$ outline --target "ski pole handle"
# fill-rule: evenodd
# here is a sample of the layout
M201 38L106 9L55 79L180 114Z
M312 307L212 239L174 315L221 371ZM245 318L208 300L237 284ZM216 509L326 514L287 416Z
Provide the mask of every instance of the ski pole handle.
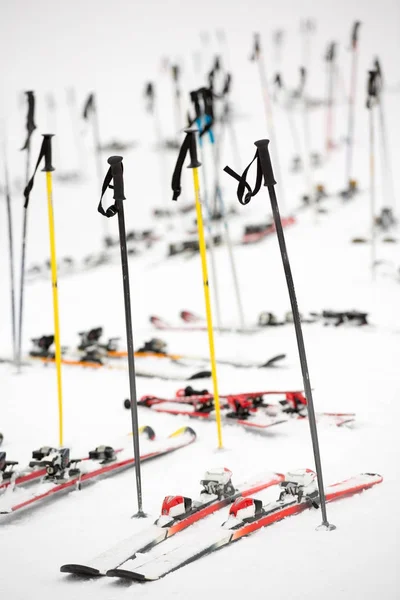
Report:
M52 166L52 150L51 139L55 134L43 134L43 152L45 164L42 170L44 172L51 172L56 169Z
M197 152L197 144L195 134L195 130L185 130L188 135L190 161L190 163L187 168L198 168L200 165L201 167L201 163L198 159Z
M264 180L264 185L268 187L273 187L276 183L273 172L269 150L268 145L269 147L270 140L266 139L262 139L253 143L257 146L258 155Z
M123 169L122 163L123 157L119 156L113 156L109 157L107 162L110 164L112 174L114 194L113 197L116 200L125 200L124 192Z

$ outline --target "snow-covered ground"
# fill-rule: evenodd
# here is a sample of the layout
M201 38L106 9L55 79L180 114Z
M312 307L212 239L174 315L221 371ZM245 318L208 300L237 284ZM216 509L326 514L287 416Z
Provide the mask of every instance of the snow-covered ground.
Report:
M340 63L347 86L350 66L347 48L352 21L362 20L354 170L362 193L347 204L334 197L326 200L327 214L297 213L297 224L285 232L301 312L357 309L368 312L371 325L363 328L325 327L317 323L303 326L316 410L357 412L356 424L350 429L320 424L319 435L326 485L364 471L383 474L384 482L367 493L328 506L329 518L338 528L332 533L315 532L321 515L311 511L268 528L153 583L125 585L112 580L82 581L63 576L58 569L62 563L85 561L146 524L130 517L137 510L134 472L127 472L0 524L0 591L2 598L21 600L27 597L95 599L137 598L201 598L219 595L306 599L354 598L395 600L400 594L398 559L399 519L397 509L387 501L400 495L398 458L399 382L397 363L400 329L400 300L398 244L378 244L378 258L385 261L371 278L369 245L351 245L350 238L369 232L368 115L364 107L366 72L376 54L381 58L389 90L385 97L390 146L394 169L400 158L398 105L399 7L395 2L282 3L202 3L201 9L192 3L127 3L71 2L59 5L42 0L34 3L15 1L1 18L2 120L7 130L11 180L24 177L24 155L15 150L22 145L25 103L16 101L20 90L37 89L38 111L32 161L39 150L39 134L49 128L44 101L46 91L54 90L60 106L56 128L59 135L58 158L65 168L77 167L64 97L65 86L75 85L80 103L91 89L97 89L103 138L136 139L141 145L124 154L127 227L141 229L153 224L150 211L155 206L171 207L169 180L175 156L168 158L168 181L160 180L151 119L143 113L141 93L147 79L159 80L165 135L174 135L169 77L160 71L161 56L184 61L185 90L203 84L192 73L192 52L201 47L198 31L225 27L234 77L234 98L243 117L236 122L242 163L236 165L233 150L225 146L222 163L241 171L254 155L254 141L267 135L255 65L249 62L253 31L262 31L271 76L275 72L270 33L281 26L287 33L280 69L292 87L297 83L300 52L299 18L314 17L318 20L310 59L312 96L320 97L326 92L322 57L329 39L340 41ZM229 466L237 483L266 470L284 472L294 467L314 467L308 423L292 421L260 436L230 425L223 428L224 450L217 450L216 425L139 409L139 423L151 425L161 439L186 423L195 428L199 439L187 449L142 465L144 507L150 523L157 516L166 493L196 497L204 469L215 466ZM165 241L130 261L135 347L156 334L166 340L170 352L207 355L206 333L155 332L147 323L152 312L176 322L181 308L204 314L202 282L199 257L164 260ZM130 414L122 405L129 392L126 370L95 370L63 367L65 443L78 455L101 443L114 443L130 430ZM55 369L28 365L18 376L11 365L0 364L0 425L8 457L26 464L34 447L58 443L58 422ZM102 325L106 336L124 335L124 315L120 266L117 262L86 273L59 279L62 345L75 346L78 331ZM293 327L271 328L253 335L216 334L217 357L262 361L274 354L287 352L285 366L269 370L217 368L221 393L303 387ZM80 185L53 183L58 256L82 257L100 249L101 218L96 212L99 193L87 130L84 140L88 179ZM272 237L256 245L235 248L247 325L254 325L261 309L283 316L290 307L276 238ZM51 285L47 279L26 285L23 346L28 351L30 338L53 332ZM31 199L28 232L28 265L49 257L44 175L39 171ZM303 177L287 173L293 147L285 113L278 107L275 111L287 212L295 211L304 192ZM0 239L0 357L12 354L5 207L1 200ZM223 173L221 180L227 201L239 211L231 228L240 232L241 224L269 214L266 188L245 208L236 203L235 182ZM223 326L238 322L226 247L216 249ZM315 176L332 193L344 187L344 151L340 148ZM185 383L137 378L138 394L171 395ZM313 149L322 151L325 125L323 108L311 112ZM13 188L16 251L18 264L22 213L21 192ZM345 135L347 113L342 101L336 113L337 139ZM182 201L192 198L190 173L184 177ZM203 51L209 63L219 44L214 39ZM212 518L217 524L225 521L226 509ZM378 210L382 205L382 183L378 177ZM108 222L110 232L117 236L117 219ZM168 235L180 236L178 224ZM284 191L278 181L278 201ZM396 177L395 188L399 199L400 185ZM276 497L273 489L263 496Z

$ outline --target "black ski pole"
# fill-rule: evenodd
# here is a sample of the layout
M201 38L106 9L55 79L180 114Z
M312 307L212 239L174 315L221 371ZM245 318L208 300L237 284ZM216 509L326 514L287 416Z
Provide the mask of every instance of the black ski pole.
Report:
M13 234L12 212L8 168L6 150L4 147L4 158L5 180L5 192L7 211L9 246L10 274L11 307L12 344L13 350L13 362L16 362L17 343L16 336L16 322L15 299L15 288L14 265Z
M327 64L327 98L326 121L326 129L325 150L327 155L336 147L333 140L334 118L334 87L336 71L336 43L332 41L329 45L325 55L325 60Z
M21 265L20 272L20 286L19 309L18 329L17 352L16 358L17 370L20 373L21 365L22 339L23 318L24 298L25 274L26 242L27 236L28 206L24 201L23 231L22 236ZM35 97L33 91L27 91L26 94L28 102L27 124L26 122L27 136L24 145L21 149L21 151L26 150L26 177L25 184L27 185L29 181L31 146L31 137L33 132L36 128L35 121Z
M132 327L131 303L126 233L123 202L125 200L124 191L123 168L122 162L123 158L119 156L113 156L108 159L110 167L103 182L100 201L98 208L98 212L107 217L112 217L118 213L118 220L124 295L126 330L128 357L128 364L131 407L131 413L136 480L138 511L134 516L137 517L144 517L146 516L143 510L140 456L137 403L136 380L134 356L134 348ZM116 202L105 211L102 205L102 197L109 186L114 190L113 197Z
M300 317L291 269L284 236L277 199L274 187L276 183L274 177L268 145L270 140L263 139L255 142L257 150L253 160L241 176L236 173L229 167L225 167L224 171L235 178L239 183L237 191L239 202L244 205L249 203L252 197L258 193L264 178L264 186L268 187L268 191L284 269L291 305L300 361L307 404L308 416L318 483L322 517L322 523L320 527L330 531L336 527L328 522L323 481L322 469L312 392ZM257 160L257 176L255 188L252 190L246 180L247 173L253 161Z

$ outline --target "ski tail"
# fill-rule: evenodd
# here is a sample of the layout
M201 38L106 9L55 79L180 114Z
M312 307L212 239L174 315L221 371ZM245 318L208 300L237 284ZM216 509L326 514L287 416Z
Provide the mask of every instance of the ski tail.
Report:
M186 323L204 323L204 319L201 317L187 310L182 310L179 314L181 320L185 322Z
M277 363L285 359L286 358L286 354L279 354L277 355L272 357L263 364L259 366L262 368L276 367L276 363Z
M171 326L164 320L160 317L155 315L153 315L149 317L149 319L151 324L158 329L165 330L171 329Z

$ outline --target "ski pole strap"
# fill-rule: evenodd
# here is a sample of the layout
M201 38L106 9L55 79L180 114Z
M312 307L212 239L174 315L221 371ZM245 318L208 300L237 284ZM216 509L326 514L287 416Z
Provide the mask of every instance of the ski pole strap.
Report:
M27 149L29 144L30 139L33 132L36 128L34 121L35 103L34 91L28 91L24 93L26 93L28 102L28 109L26 127L27 131L27 135L26 140L21 150L22 151Z
M108 188L113 189L114 193L113 197L116 201L125 199L124 192L123 170L122 157L118 156L112 156L107 161L110 165L110 167L106 174L102 187L100 201L98 207L98 212L108 218L113 217L118 211L117 201L104 210L102 203L103 196ZM111 181L113 181L113 185L111 185Z
M29 202L30 194L33 188L35 176L40 163L43 158L45 158L45 165L43 169L44 172L54 171L54 167L52 165L51 139L53 136L53 134L44 134L42 143L37 162L32 176L28 183L23 192L25 199L24 208L27 209Z
M246 168L241 176L239 175L228 166L226 166L223 170L239 182L237 190L237 195L239 202L243 205L248 204L252 198L260 191L263 176L264 178L264 185L270 187L276 184L274 177L268 146L269 144L269 140L260 140L254 143L257 147L257 150L252 161L250 163ZM246 179L249 170L255 160L257 160L257 170L256 181L254 189L251 188ZM245 188L247 192L245 195Z
M197 168L202 164L198 161L197 154L197 148L195 134L195 130L186 130L186 136L181 146L175 168L173 173L171 185L173 192L173 201L177 201L181 193L181 177L182 169L186 156L189 151L191 161L187 168Z

